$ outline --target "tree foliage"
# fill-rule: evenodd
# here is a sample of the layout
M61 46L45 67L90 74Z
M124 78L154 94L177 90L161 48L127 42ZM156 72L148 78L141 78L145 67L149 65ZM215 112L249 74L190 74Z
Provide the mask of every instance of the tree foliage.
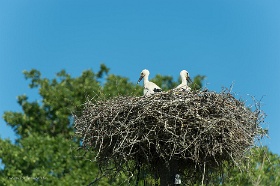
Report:
M232 186L235 185L255 185L253 186L262 185L280 185L280 159L279 155L273 153L266 147L259 148L255 146L248 155L249 158L244 160L244 161L240 168L234 167L229 170L225 170L225 176L230 178L224 180L224 185Z
M100 173L96 164L89 161L90 155L83 155L83 158L77 156L77 150L79 146L79 139L73 138L73 123L72 112L76 110L88 99L92 99L96 101L99 99L108 99L115 96L124 95L138 96L142 95L142 87L134 83L130 82L128 78L108 73L109 69L106 65L101 64L100 69L95 72L91 70L86 70L78 77L73 77L64 70L60 71L53 79L44 78L38 70L33 69L29 71L24 71L25 78L30 82L29 87L32 89L37 89L40 96L40 100L30 101L27 95L22 95L18 96L18 104L22 107L22 112L8 111L4 113L3 117L7 124L12 127L18 137L15 144L7 140L0 139L0 157L4 166L0 171L0 185L86 185L93 181ZM225 184L232 185L244 183L252 184L259 183L257 178L261 177L261 182L270 185L279 184L278 171L279 173L279 157L266 149L264 154L269 158L272 164L267 163L263 166L260 166L261 158L261 153L256 150L256 153L250 157L255 166L250 166L250 174L241 173L237 170L233 169L227 176L231 175L230 180ZM156 75L152 80L165 90L173 88L180 83L175 81L171 76ZM124 174L101 179L98 185L119 185L126 180ZM204 76L195 76L194 83L190 86L194 89L201 89Z

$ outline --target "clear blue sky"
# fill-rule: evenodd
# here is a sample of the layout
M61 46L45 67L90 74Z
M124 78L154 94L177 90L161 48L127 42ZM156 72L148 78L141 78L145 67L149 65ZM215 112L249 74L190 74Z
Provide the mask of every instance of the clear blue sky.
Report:
M142 69L146 68L150 70L152 78L155 74L170 75L177 79L181 70L185 69L189 71L192 77L199 74L208 76L204 84L209 90L220 91L222 87L228 87L234 82L233 92L245 100L251 100L250 95L262 100L262 108L267 114L265 127L269 128L270 139L264 141L274 153L280 154L280 93L280 1L272 0L250 0L234 1L224 0L202 1L189 0L163 1L156 0L152 1L121 1L73 1L57 0L40 1L20 0L6 1L0 0L0 112L2 116L5 111L22 111L15 100L18 95L25 94L32 100L40 99L37 90L31 90L27 87L29 82L25 80L22 71L34 68L39 69L44 77L53 78L56 72L64 69L74 77L79 76L83 70L89 69L98 70L100 63L104 63L110 68L112 73L127 77L132 81L136 82ZM1 117L0 122L0 137L14 140L16 136Z

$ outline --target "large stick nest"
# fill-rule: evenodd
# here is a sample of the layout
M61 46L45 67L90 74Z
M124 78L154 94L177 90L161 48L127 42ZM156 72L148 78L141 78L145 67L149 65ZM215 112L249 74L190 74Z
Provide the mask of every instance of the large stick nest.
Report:
M254 140L260 137L263 131L260 125L262 121L263 117L262 113L257 106L254 111L245 106L244 102L236 99L230 92L226 91L219 93L206 91L192 92L178 92L170 91L153 95L149 97L119 97L108 100L95 102L87 101L80 116L75 116L75 124L76 134L82 137L82 147L88 150L95 149L95 158L100 165L107 165L108 161L112 160L121 164L130 160L134 161L141 165L145 164L155 171L160 164L169 165L170 161L179 161L178 171L188 174L193 173L201 175L207 171L213 172L214 169L220 169L223 162L234 162L243 157L245 151L254 145Z

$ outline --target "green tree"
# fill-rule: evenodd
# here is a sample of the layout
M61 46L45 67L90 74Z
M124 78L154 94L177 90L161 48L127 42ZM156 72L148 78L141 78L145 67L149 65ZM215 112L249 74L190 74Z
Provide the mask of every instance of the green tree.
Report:
M91 70L86 70L78 77L72 77L63 70L58 73L54 79L49 79L41 77L41 73L36 70L24 71L25 78L30 81L29 87L37 90L42 99L34 101L29 101L26 95L18 96L18 103L22 108L22 112L17 112L9 111L4 113L3 118L13 129L18 136L15 145L8 140L0 139L0 157L4 166L0 171L0 185L87 185L100 175L98 167L95 163L90 161L94 155L90 153L86 154L82 151L77 151L79 146L80 140L72 137L74 133L72 111L79 111L79 107L88 99L95 101L123 95L137 96L141 96L143 91L142 87L131 82L127 78L112 74L109 74L109 68L102 64L96 74ZM245 174L235 169L225 173L224 177L230 177L228 181L222 182L227 185L243 185L243 183L251 185L258 183L265 185L279 185L279 156L273 154L267 149L264 150L256 149L250 157L250 165L248 173ZM165 90L174 88L179 82L175 82L171 76L156 75L152 80ZM125 181L126 177L123 173L109 178L103 178L99 181L99 185L119 185ZM201 89L204 76L196 76L193 81L192 89ZM271 164L266 161L262 164L263 156L267 156ZM213 183L221 184L221 182L213 180ZM220 176L216 178L220 181ZM151 178L147 178L152 182Z
M248 154L248 158L244 160L240 167L233 167L230 169L225 169L225 173L223 176L228 179L224 179L223 184L229 186L248 185L257 186L264 185L262 186L269 185L280 185L280 156L271 152L266 146L262 147L256 147L251 150L250 154ZM216 183L219 183L219 179Z
M111 75L108 76L103 87L101 82L104 75L108 74L109 69L102 64L98 73L88 70L84 71L80 77L73 78L63 70L57 74L54 79L42 78L40 72L36 70L24 71L25 78L30 80L30 88L37 88L42 100L30 101L26 95L18 96L18 102L24 112L5 112L3 116L4 120L13 128L18 137L14 145L8 140L4 140L0 139L0 156L5 169L0 170L0 182L4 185L40 185L44 184L57 185L85 185L89 183L97 176L98 170L96 165L85 159L91 159L90 154L86 155L82 158L77 158L77 151L79 144L79 139L72 138L74 133L72 112L80 108L76 106L82 105L87 99L92 99L96 100L119 95L139 95L141 91L140 87L129 82L127 78ZM105 178L99 182L102 185L112 185L109 179ZM118 185L118 180L113 178L115 185Z
M71 113L75 108L76 105L80 105L84 102L87 95L92 97L100 94L100 84L95 74L91 71L84 71L81 76L77 78L73 78L63 70L57 74L57 78L50 80L46 78L41 78L40 72L36 70L32 70L28 72L24 71L25 79L31 79L30 88L38 88L42 100L38 101L29 102L27 96L25 95L18 96L18 104L22 107L23 113L19 112L5 112L4 119L14 130L21 138L28 137L31 133L46 134L52 136L56 136L59 134L63 134L68 139L73 133L73 128L68 124L71 124Z
M123 95L134 96L141 95L143 91L142 92L142 87L136 85L130 82L128 78L126 78L116 75L111 74L106 78L106 82L104 84L103 91L105 95L105 97L113 97Z

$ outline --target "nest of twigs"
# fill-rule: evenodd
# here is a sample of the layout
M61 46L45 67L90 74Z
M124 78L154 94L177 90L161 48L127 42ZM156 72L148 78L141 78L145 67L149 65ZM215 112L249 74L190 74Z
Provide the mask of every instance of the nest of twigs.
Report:
M171 91L155 94L149 97L118 97L108 100L95 102L87 101L80 116L75 116L75 124L76 134L82 137L82 147L88 150L95 149L94 156L101 167L108 165L108 162L112 160L120 165L131 160L138 166L146 165L151 173L159 172L164 167L170 167L175 161L176 171L181 174L189 176L188 180L201 178L202 179L207 179L207 175L220 170L224 162L233 163L240 159L244 156L244 152L254 145L254 140L259 137L263 131L260 125L263 119L262 113L258 107L253 110L246 107L244 102L236 99L230 92L226 91L219 93L206 91L192 92L178 92Z

